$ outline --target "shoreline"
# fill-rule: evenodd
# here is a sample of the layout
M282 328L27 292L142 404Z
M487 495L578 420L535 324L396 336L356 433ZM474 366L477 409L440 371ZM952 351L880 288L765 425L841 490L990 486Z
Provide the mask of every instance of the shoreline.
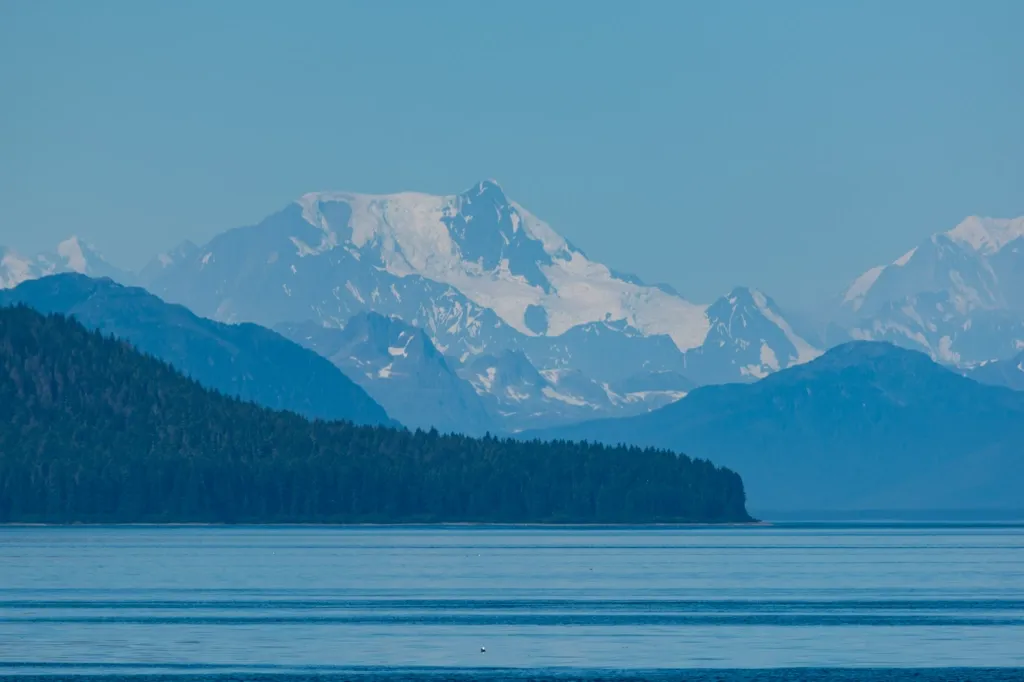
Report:
M760 520L747 522L699 523L622 523L462 522L352 523L280 523L172 522L117 522L83 523L8 522L0 523L0 529L35 528L124 528L185 529L208 528L267 529L438 529L479 529L582 530L616 529L657 530L677 529L684 530L715 529L832 528L852 527L865 528L893 528L897 527L1003 529L1024 528L1024 519L951 519L927 520L905 519L823 519L785 520Z
M765 521L746 522L698 523L575 523L511 522L507 523L489 522L361 523L237 523L211 522L177 522L79 523L52 523L10 522L0 523L0 528L200 528L208 527L213 528L531 528L535 529L582 528L686 528L769 527L777 524Z
M145 680L149 682L236 682L240 680L304 682L347 682L351 680L385 680L389 682L468 682L476 680L520 680L524 682L564 682L571 680L606 682L625 680L637 682L902 682L910 678L922 682L1008 682L1019 680L1024 668L1014 665L962 666L883 666L871 665L839 667L815 666L788 666L753 668L724 667L656 668L495 667L309 666L283 666L185 665L109 664L41 663L43 664L0 665L0 679L21 680L25 682L50 682L61 679L111 681Z

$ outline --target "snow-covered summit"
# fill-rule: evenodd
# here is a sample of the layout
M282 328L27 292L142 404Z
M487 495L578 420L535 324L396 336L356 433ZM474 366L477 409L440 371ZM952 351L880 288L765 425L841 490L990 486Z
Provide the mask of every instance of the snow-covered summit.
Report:
M12 250L0 247L0 288L11 288L27 280L34 279L57 273L74 272L95 277L108 277L122 283L129 283L133 279L128 273L113 266L90 244L75 235L59 242L53 252L43 252L31 257L24 257Z
M98 268L105 268L109 267L99 252L91 245L82 240L77 236L74 235L58 243L56 251L61 260L60 264L64 270L81 274L85 274Z
M954 242L965 245L985 255L991 255L999 251L1008 244L1024 236L1024 217L1019 217L1015 219L1001 219L985 217L970 216L945 234Z
M703 307L666 291L617 277L607 266L591 261L547 224L508 198L497 183L487 179L459 195L437 196L413 192L374 196L345 192L318 192L304 195L298 200L303 220L321 233L315 243L295 237L296 254L307 258L343 248L398 277L415 275L456 288L476 304L494 311L504 322L523 334L558 335L577 325L604 320L623 320L648 334L668 334L682 351L700 344L708 329Z
M1024 340L1024 218L1001 219L970 216L949 230L935 234L887 265L872 268L856 279L846 292L832 325L844 330L845 338L888 341L927 352L936 360L966 366L1005 356ZM833 333L829 339L836 343L844 338Z
M759 379L781 369L808 362L821 355L822 351L815 347L794 330L774 301L758 290L745 287L737 287L708 307L710 330L702 346L685 353L686 368L683 374L699 383L721 383Z
M891 301L911 295L948 291L965 308L1000 308L1007 301L1006 285L1014 280L1007 265L1017 259L1019 241L1024 235L1024 217L1013 219L982 218L972 215L948 231L933 235L888 265L875 267L858 277L845 292L842 303L852 311L868 314Z

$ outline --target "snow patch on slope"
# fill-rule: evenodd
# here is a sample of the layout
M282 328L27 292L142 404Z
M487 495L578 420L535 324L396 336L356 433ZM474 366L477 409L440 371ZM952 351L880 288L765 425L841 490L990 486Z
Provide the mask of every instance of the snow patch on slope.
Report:
M862 303L864 297L875 283L884 270L884 266L877 266L872 268L857 278L849 288L844 297L843 302L852 304L855 309L859 309Z
M556 232L545 222L539 219L513 200L509 205L516 210L513 214L513 229L516 230L521 225L528 235L541 242L546 253L551 256L557 256L568 251L568 244L564 238Z
M762 341L759 358L762 365L767 367L773 371L778 371L780 367L777 357L774 351L766 342Z
M404 346L388 347L388 353L393 357L408 357L408 348L413 339L413 335L409 335ZM406 332L402 332L399 337L406 336Z
M808 362L820 356L822 352L809 344L801 337L795 333L787 321L777 314L769 306L766 298L760 291L752 290L751 295L756 305L763 316L778 327L797 351L797 358L795 364L800 364ZM777 360L773 369L778 369Z
M916 246L899 258L891 264L898 267L903 267L907 265L918 250Z
M547 397L573 406L580 407L588 406L595 407L586 401L578 397L561 393L549 386L542 388L542 394Z

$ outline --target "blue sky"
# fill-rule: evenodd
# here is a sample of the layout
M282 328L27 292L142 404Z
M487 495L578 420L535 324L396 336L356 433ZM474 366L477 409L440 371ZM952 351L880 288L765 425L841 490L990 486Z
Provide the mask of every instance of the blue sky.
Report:
M857 2L398 2L69 2L0 0L0 242L29 254L77 232L119 265L133 267L187 237L199 243L224 229L256 221L308 190L454 192L487 177L594 257L651 281L669 282L690 299L706 302L737 284L756 285L785 302L804 302L839 289L867 267L893 259L926 236L973 214L1010 217L1024 212L1024 2L861 1Z

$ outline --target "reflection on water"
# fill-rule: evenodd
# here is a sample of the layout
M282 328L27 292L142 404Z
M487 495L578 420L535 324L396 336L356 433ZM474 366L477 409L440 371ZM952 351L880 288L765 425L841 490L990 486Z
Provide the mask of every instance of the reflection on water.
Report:
M399 668L663 669L698 668L1024 666L1024 528L836 527L538 529L466 527L389 528L245 527L0 528L0 672L317 671Z

